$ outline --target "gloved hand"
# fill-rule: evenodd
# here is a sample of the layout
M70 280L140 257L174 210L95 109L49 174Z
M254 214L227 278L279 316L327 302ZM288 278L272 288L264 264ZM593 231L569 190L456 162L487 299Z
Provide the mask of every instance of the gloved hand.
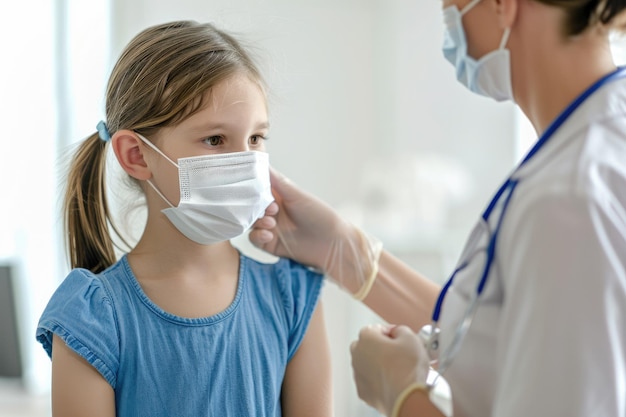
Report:
M299 188L283 175L271 168L270 173L271 184L275 200L266 210L264 217L256 221L249 235L250 241L259 248L276 256L287 257L320 270L343 289L361 299L367 294L377 272L379 256L382 250L382 244L377 240L368 236L354 225L342 219L337 212L324 202Z
M404 400L400 396L406 389L415 384L425 386L429 370L429 358L422 340L408 326L394 326L372 325L362 329L358 340L352 343L351 348L353 373L359 397L371 406L386 416L392 416L394 408L398 409L400 404L396 402Z

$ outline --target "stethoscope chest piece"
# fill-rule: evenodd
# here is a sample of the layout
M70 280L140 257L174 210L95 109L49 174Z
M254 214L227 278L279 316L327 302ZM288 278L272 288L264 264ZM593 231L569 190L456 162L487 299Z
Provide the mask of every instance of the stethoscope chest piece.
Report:
M422 340L427 351L429 356L431 366L437 364L439 357L439 347L440 343L439 339L440 331L440 327L428 324L419 329L418 335Z

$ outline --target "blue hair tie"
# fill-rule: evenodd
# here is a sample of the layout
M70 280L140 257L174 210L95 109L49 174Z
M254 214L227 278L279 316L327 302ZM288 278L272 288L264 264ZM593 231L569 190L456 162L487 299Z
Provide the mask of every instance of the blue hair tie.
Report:
M105 122L104 121L100 121L96 126L100 139L106 142L110 141L111 137L111 136Z

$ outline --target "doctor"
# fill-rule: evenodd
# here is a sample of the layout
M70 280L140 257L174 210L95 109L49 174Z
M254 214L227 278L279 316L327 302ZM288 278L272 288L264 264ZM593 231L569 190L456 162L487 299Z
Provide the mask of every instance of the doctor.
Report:
M430 365L451 385L454 416L626 416L626 70L615 67L607 40L610 30L624 30L626 0L443 0L445 58L455 66L458 80L474 92L498 100L514 100L531 121L539 137L535 145L497 190L470 235L455 270L441 289L382 249L379 242L343 220L323 202L300 189L276 171L271 174L277 204L270 206L249 236L254 245L278 255L289 256L325 271L328 276L395 326L368 326L351 347L354 376L360 398L387 416L437 416L442 414L430 399L433 380L427 380Z

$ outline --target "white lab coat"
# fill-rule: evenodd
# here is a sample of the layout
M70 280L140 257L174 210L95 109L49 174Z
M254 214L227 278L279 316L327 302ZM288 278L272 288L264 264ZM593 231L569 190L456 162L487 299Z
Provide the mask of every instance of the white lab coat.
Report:
M604 85L583 103L529 162L513 175L520 180L504 216L497 243L495 261L474 320L458 354L444 376L451 387L455 417L604 416L626 416L626 80L622 79ZM458 274L444 302L440 320L442 350L448 345L482 271L484 256L478 255L467 269ZM467 254L488 240L484 229L477 225L464 250ZM498 208L490 216L490 226L493 231L500 212Z

